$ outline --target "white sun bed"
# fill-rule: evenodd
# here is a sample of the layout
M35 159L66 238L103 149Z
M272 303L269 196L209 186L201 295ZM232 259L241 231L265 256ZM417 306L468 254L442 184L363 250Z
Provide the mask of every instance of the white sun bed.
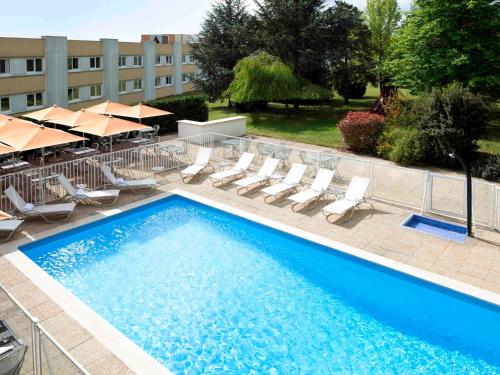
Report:
M121 191L117 189L111 190L92 191L81 187L77 189L72 185L65 175L61 174L57 177L59 182L69 196L70 199L76 202L89 203L94 203L101 204L106 203L106 205L113 205L117 200Z
M296 190L300 184L301 181L307 167L307 165L302 164L298 163L294 163L288 173L283 182L272 185L265 188L261 191L264 195L264 201L267 203L272 200L277 200L282 199Z
M192 179L200 174L206 169L210 167L210 160L212 152L211 148L202 147L198 150L195 162L180 172L183 181L185 184L187 179Z
M334 176L335 172L331 170L320 168L310 188L302 191L293 195L288 198L293 202L292 206L292 210L296 212L305 207L311 205L310 209L314 208L319 200L327 191L328 187L332 180Z
M7 241L12 237L23 222L23 220L13 219L14 218L10 218L5 220L0 220L0 241Z
M153 189L158 185L156 179L138 179L126 180L122 178L117 178L112 172L109 166L101 164L100 168L106 178L113 188L124 190L130 189L135 192L149 190L149 191Z
M235 181L235 184L239 186L237 190L237 194L239 194L243 191L247 191L252 190L251 187L257 188L263 184L269 182L270 179L278 165L279 161L278 159L267 157L264 163L258 172L254 175L245 178L240 180Z
M254 154L249 153L245 152L240 158L236 165L231 168L231 169L215 173L209 176L213 183L213 186L216 186L216 184L223 185L228 183L234 180L242 178L246 173L255 156Z
M74 202L70 203L43 205L36 205L25 202L12 185L5 190L5 194L12 203L21 216L25 218L33 218L40 217L49 223L62 222L68 220L73 213L76 205ZM50 218L59 216L62 217L61 220L51 220Z
M359 206L361 203L366 202L365 197L370 181L369 179L356 176L354 176L351 181L343 199L334 202L324 207L322 211L328 221L332 223L329 219L330 217L334 216L338 218L342 218L346 221L352 218L355 208ZM348 218L346 214L350 214Z

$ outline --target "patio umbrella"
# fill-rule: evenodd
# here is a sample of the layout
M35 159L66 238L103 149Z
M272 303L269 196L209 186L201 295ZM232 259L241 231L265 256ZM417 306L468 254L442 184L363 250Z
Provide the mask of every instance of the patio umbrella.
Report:
M150 127L133 122L117 118L110 116L101 116L102 118L96 121L93 121L71 128L72 131L78 131L83 133L92 134L101 137L110 137L111 141L111 152L112 150L112 136L114 135L135 131L147 129L151 129Z
M12 216L2 211L0 211L0 221L3 220L7 220L12 218Z
M36 124L29 121L11 117L6 118L8 119L2 120L0 118L0 139L6 137L26 132L35 128L35 129L40 127Z
M2 137L0 137L1 142L13 148L18 152L36 149L42 149L42 164L44 161L44 150L46 147L55 146L78 141L84 140L85 138L68 133L61 130L34 125L31 129L13 135Z
M16 152L16 150L15 149L11 147L0 143L0 155L10 154Z
M42 122L49 121L54 118L73 113L71 110L57 106L58 105L53 105L53 106L36 111L29 113L23 115L23 117L36 120Z
M118 113L130 107L126 105L114 102L108 100L104 102L87 108L86 109L87 111L96 113L100 114L111 115L121 115Z
M89 111L85 109L81 109L81 110L67 114L51 119L51 122L55 124L62 125L69 127L73 127L94 121L97 121L101 119L106 116L93 112Z
M144 118L156 117L168 115L172 115L173 113L165 111L139 103L139 104L129 107L115 113L120 116L134 118L139 119L140 122Z

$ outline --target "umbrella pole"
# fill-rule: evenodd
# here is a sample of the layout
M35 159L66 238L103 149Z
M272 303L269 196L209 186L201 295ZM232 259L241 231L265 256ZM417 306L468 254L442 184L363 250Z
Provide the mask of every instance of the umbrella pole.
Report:
M42 167L44 164L44 148L42 147L41 151L42 149Z
M112 136L110 136L110 153L112 153L113 152L112 147L113 143L112 142Z

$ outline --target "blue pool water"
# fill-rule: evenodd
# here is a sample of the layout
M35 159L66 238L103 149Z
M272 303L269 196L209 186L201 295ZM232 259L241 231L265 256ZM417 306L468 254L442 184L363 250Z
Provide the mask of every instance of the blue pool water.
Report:
M425 233L440 237L458 242L463 243L467 234L467 230L465 227L444 221L422 216L420 215L413 214L405 220L402 225L416 230Z
M175 373L198 374L391 374L500 374L500 308L249 221L178 196L174 196L21 248L27 256L151 355Z

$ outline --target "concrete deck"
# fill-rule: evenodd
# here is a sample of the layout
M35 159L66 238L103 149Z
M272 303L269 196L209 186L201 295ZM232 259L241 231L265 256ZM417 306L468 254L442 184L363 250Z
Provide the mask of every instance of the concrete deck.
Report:
M374 202L374 210L363 204L351 220L343 224L328 224L321 212L321 208L330 202L323 199L314 210L292 213L288 200L267 205L258 191L237 197L231 184L222 188L213 188L206 178L185 185L178 181L176 172L167 172L170 181L151 195L159 194L175 189L181 189L271 220L275 220L296 228L386 257L424 270L433 272L495 293L500 294L500 233L483 229L476 229L476 239L469 238L462 244L438 238L400 227L400 223L410 214L409 210L382 203ZM76 322L33 283L28 276L21 272L5 258L4 254L10 252L15 241L0 247L0 283L33 315L39 318L45 328L92 374L129 374L133 372L84 328ZM87 218L100 218L107 212L147 197L123 193L115 206L111 208L79 206L72 218L72 222ZM39 239L48 231L57 230L57 225L46 223L40 220L34 220L24 224L16 239L24 238ZM0 316L19 315L0 293ZM30 363L26 363L23 373L30 373ZM24 336L30 332L23 328L21 332Z

